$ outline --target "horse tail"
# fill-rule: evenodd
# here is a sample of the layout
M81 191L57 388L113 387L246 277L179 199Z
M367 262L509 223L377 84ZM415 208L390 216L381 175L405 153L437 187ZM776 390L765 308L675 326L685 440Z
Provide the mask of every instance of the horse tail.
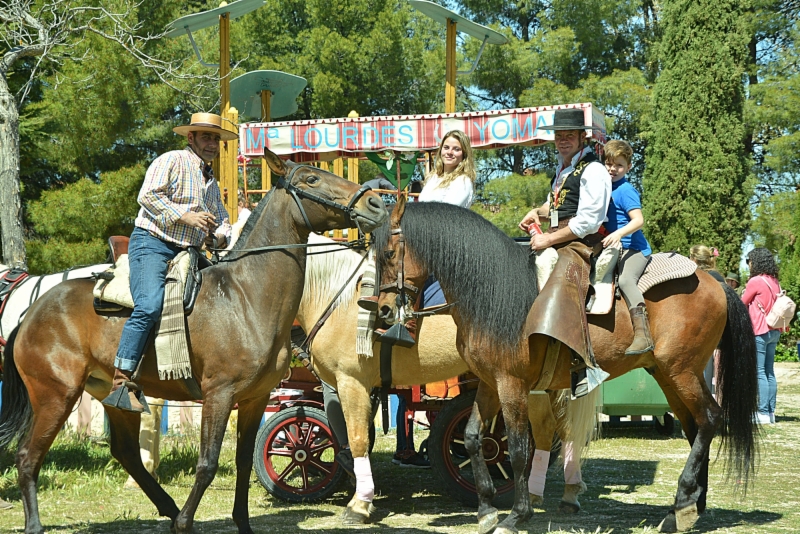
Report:
M745 492L755 473L755 467L758 454L758 429L752 420L757 411L758 389L756 370L756 348L754 332L747 308L734 290L725 284L721 284L726 293L727 305L727 322L719 345L720 355L717 384L723 419L721 434L722 441L720 446L725 452L727 474L736 476Z
M598 435L597 426L597 412L596 408L602 388L595 388L587 395L571 401L569 390L561 390L556 401L556 417L563 435L567 442L572 442L572 451L573 459L578 461L581 466L584 459L584 451ZM562 455L562 464L564 459Z
M9 336L4 351L4 360L2 390L2 402L0 410L0 448L5 448L16 438L21 438L27 431L31 425L33 413L27 389L19 374L14 358L14 346L19 327L16 327Z

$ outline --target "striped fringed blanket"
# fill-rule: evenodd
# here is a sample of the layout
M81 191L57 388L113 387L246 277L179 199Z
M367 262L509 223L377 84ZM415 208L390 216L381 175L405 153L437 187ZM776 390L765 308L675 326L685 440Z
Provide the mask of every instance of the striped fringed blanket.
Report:
M690 276L696 272L697 265L688 258L675 252L669 252L665 253L657 253L652 255L644 272L638 282L638 287L642 293L655 286L666 281Z
M158 371L160 380L173 380L181 378L190 378L192 374L186 337L186 327L183 302L184 292L184 285L190 264L189 252L183 251L171 263L165 282L165 293L163 310L157 329L155 344Z
M358 356L369 358L373 357L373 337L374 325L377 314L377 310L369 311L359 307L357 318L357 324L356 351ZM371 250L370 250L362 276L360 290L360 297L370 297L378 294L378 287L376 283L376 264Z

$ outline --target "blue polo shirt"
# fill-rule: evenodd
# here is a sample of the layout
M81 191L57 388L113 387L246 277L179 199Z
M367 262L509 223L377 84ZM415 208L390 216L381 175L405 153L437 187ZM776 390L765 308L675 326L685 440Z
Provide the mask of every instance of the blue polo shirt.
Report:
M612 182L612 192L607 214L607 221L603 224L610 233L627 225L632 220L628 213L632 210L641 208L641 200L637 191L624 177L619 180ZM623 248L641 251L646 256L650 255L652 251L641 229L622 238L621 243Z

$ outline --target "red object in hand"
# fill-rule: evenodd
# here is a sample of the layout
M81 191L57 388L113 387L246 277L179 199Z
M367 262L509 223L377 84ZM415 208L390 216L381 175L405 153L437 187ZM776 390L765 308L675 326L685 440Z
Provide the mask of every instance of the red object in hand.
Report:
M530 236L539 235L543 235L543 232L541 228L536 222L532 223L528 226L528 232Z

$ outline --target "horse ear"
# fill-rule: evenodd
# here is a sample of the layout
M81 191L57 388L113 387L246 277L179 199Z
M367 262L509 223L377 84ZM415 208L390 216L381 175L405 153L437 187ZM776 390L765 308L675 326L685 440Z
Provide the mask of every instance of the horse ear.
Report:
M393 227L399 227L405 208L407 200L407 195L401 194L392 212L391 222Z
M281 176L285 176L288 172L288 167L284 161L278 156L265 147L264 152L264 157L268 165L272 172L276 174Z

